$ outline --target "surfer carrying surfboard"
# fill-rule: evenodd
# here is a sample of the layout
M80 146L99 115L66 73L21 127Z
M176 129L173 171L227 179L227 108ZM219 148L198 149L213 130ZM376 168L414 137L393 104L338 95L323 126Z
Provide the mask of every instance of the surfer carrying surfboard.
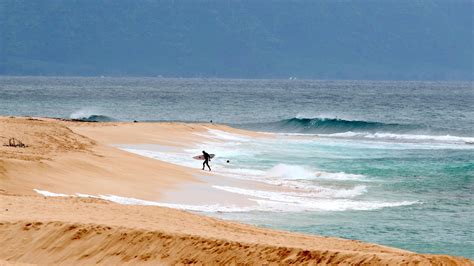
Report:
M202 152L204 157L203 167L202 170L206 169L205 168L205 166L206 164L209 169L210 172L211 170L211 169L208 163L210 161L211 157L208 153L203 150Z

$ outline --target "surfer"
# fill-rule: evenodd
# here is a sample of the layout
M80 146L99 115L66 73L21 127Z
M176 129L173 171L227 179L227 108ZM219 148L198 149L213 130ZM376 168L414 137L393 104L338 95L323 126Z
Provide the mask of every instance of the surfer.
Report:
M206 169L205 168L205 166L206 164L209 169L210 172L211 170L211 169L208 162L210 161L211 157L208 153L203 150L202 152L204 157L203 167L202 170Z

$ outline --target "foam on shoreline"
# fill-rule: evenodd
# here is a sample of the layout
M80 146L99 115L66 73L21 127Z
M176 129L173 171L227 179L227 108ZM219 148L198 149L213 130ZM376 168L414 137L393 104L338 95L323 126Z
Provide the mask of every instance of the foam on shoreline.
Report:
M35 189L33 190L39 194L49 197L75 197L94 198L106 200L125 205L135 205L156 206L172 208L191 211L212 213L215 212L241 212L260 211L283 212L322 211L372 210L388 207L393 207L406 206L421 203L416 201L389 202L350 200L365 191L365 187L357 187L353 190L328 192L324 191L314 192L310 194L306 193L258 190L227 186L212 185L212 188L232 193L246 196L250 201L254 201L257 204L248 205L236 204L186 204L151 201L128 197L113 195L92 195L80 193L75 193L70 195L59 193L55 193L43 190Z

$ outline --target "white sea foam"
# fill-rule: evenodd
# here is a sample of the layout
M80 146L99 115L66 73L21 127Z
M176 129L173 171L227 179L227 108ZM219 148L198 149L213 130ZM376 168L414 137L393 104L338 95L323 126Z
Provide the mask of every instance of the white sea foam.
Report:
M249 196L249 199L258 203L261 207L263 209L274 211L296 212L303 211L335 211L358 210L373 210L388 207L406 206L420 203L416 201L382 202L384 201L367 201L338 198L319 198L309 197L315 195L309 194L286 192L280 192L256 190L252 190L234 187L222 186L212 186L215 188L229 192Z
M413 201L389 202L365 201L356 201L343 199L329 200L330 199L323 200L311 201L300 203L280 202L265 200L254 199L262 208L272 211L298 212L307 211L336 211L359 210L375 210L383 208L392 207L408 206L410 205L419 204L419 202Z
M204 205L196 205L182 204L166 203L151 201L143 200L134 198L117 196L115 195L99 195L98 198L126 205L143 205L164 207L178 209L200 212L241 212L250 211L256 209L251 206L247 206L241 207L234 205L222 205L218 204Z
M315 174L310 170L302 166L295 165L279 164L267 171L266 175L270 177L286 179L313 179L315 178Z
M233 193L243 194L251 197L250 200L257 204L244 206L214 204L208 205L194 205L184 204L164 203L114 195L100 195L96 196L79 193L73 195L69 195L34 189L38 193L44 196L53 197L78 197L97 198L125 205L140 205L166 207L170 208L201 212L238 212L261 211L295 212L308 211L334 211L357 210L372 210L387 207L405 206L419 203L413 201L391 202L357 201L346 199L310 199L306 197L301 197L293 193L288 195L267 191L257 191L231 187L214 186L215 188L227 191Z
M359 196L367 192L367 187L363 185L359 185L349 189L339 188L339 189L323 187L319 186L312 186L311 189L303 189L297 192L293 191L272 191L254 190L234 187L226 186L219 186L215 185L214 188L222 190L229 192L250 196L274 200L277 201L285 201L284 198L288 199L296 197L301 198L353 198Z
M35 189L32 189L36 192L44 196L49 197L63 197L74 196L72 195L68 195L59 193L55 193L47 191Z
M75 196L85 198L99 198L97 197L89 194L79 193L75 193L74 197Z
M264 210L257 205L253 206L248 206L224 205L215 204L209 205L195 205L181 204L165 203L145 200L128 197L125 197L113 195L98 195L96 196L87 194L79 193L71 194L71 195L56 193L51 192L42 190L34 189L34 191L44 196L51 197L71 197L94 198L101 199L125 205L138 205L155 206L186 210L200 212L245 212L257 210Z
M70 117L72 119L80 119L89 117L93 115L101 114L101 112L99 109L95 108L83 108L81 109L76 111L71 114Z
M329 113L322 113L318 114L310 113L298 113L295 117L295 118L300 119L320 119L322 120L329 119L327 120L338 119L350 121L363 121L363 119L358 119L352 116L346 115L348 114L342 115L336 115Z
M364 175L352 174L350 174L343 172L332 173L328 172L316 171L315 174L316 178L319 179L337 180L341 180L348 181L346 180L361 181L369 181Z
M365 139L386 140L397 140L419 142L439 142L457 144L465 144L474 143L474 138L470 137L465 137L446 135L442 136L432 135L424 135L404 134L382 133L356 132L348 131L348 132L329 134L318 134L318 136L330 137L343 138L361 138Z
M167 151L148 150L144 149L130 148L125 148L123 147L119 149L129 152L142 156L154 159L171 163L178 165L189 167L196 167L196 160L194 160L190 154L184 153L175 153Z
M340 180L346 180L367 181L367 179L362 175L344 173L344 172L333 173L320 171L315 171L303 166L295 165L281 164L277 164L265 173L266 176L271 177L282 179L305 179L312 180L317 179Z
M277 186L289 188L309 194L313 197L324 198L351 198L359 196L364 194L368 192L367 186L363 185L357 185L352 188L336 187L329 187L317 185L313 182L309 180L286 180L272 179L270 180L265 180L265 183L271 184Z
M312 196L315 197L336 198L353 198L364 194L367 193L367 186L363 185L358 185L350 189L345 189L341 188L337 189L325 188L321 187L320 189L316 189L316 192L312 192Z
M212 147L212 152L218 154L217 160L213 160L213 169L222 175L232 178L255 180L277 186L274 191L249 189L243 187L213 186L213 188L246 196L257 204L251 206L241 207L222 205L206 205L201 206L151 202L130 198L125 198L112 195L100 195L101 198L125 204L131 204L152 205L197 211L211 212L262 211L322 211L367 210L415 204L415 201L405 201L389 202L375 200L371 201L361 200L359 196L366 194L368 190L366 185L347 186L351 183L339 181L368 182L376 182L362 175L339 172L327 172L315 169L308 166L287 164L277 164L267 169L239 168L229 167L222 158L243 158L247 159L255 157L257 161L260 152L268 153L270 157L276 152L272 148L275 143L273 139L255 140L242 136L217 130L209 130L206 136L225 141L210 141L199 144ZM201 148L194 147L183 151L173 151L145 150L133 148L122 148L125 150L148 157L188 167L195 167L200 164L191 157L200 152ZM288 145L307 145L304 143L300 144L299 141L307 142L309 140L296 140L292 138L278 140L284 153L286 145L280 141L288 141ZM335 180L334 184L322 186L318 184L317 180ZM286 187L284 190L278 187ZM334 140L338 142L343 140Z
M213 169L223 175L232 178L253 180L279 186L289 187L295 189L302 189L316 191L320 194L333 195L338 194L331 190L327 189L323 191L322 187L314 184L311 180L318 180L322 179L327 180L344 181L348 180L351 181L370 182L364 176L360 175L350 174L342 172L336 173L332 173L321 171L317 171L303 166L283 164L278 164L268 170L263 170L243 168L233 168L227 167L225 162L216 160ZM129 148L121 148L124 150L148 157L188 167L201 167L200 163L191 158L191 154L197 153L190 151L183 153L163 152ZM340 191L339 195L346 192ZM366 192L365 187L363 192Z
M231 133L220 130L212 129L208 129L207 134L204 135L205 136L209 136L210 134L212 138L229 141L233 141L246 142L251 140L252 139L248 137L243 135ZM199 135L203 136L203 135L202 133L196 133L194 134Z

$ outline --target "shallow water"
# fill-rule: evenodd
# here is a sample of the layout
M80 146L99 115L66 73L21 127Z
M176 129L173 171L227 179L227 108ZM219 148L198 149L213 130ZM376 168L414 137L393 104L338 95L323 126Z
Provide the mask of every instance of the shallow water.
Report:
M473 240L474 230L472 223L474 215L473 207L474 149L468 145L434 145L430 143L408 143L396 144L372 141L353 143L346 140L319 139L299 141L297 144L278 139L278 148L272 145L254 145L258 147L249 157L248 148L249 144L235 144L230 154L225 154L235 166L261 170L266 177L271 176L270 182L319 192L317 197L305 197L303 201L296 204L290 198L287 208L300 209L297 213L288 214L287 211L268 213L255 211L249 214L227 213L216 215L227 219L238 220L259 225L296 231L364 240L426 253L445 253L473 257L474 244ZM240 149L246 151L244 156L237 153ZM274 197L279 203L286 200Z
M219 206L192 208L220 217L280 229L363 240L426 253L444 253L474 258L473 198L474 162L474 90L471 82L393 82L347 81L214 80L125 78L22 78L0 77L0 114L48 116L97 120L126 120L215 121L253 130L277 132L277 136L257 140L218 131L205 133L225 142L206 142L183 151L137 149L132 152L192 167L201 167L190 157L205 149L218 155L212 162L215 171L232 178L254 180L292 189L292 193L274 192L231 186L216 186L215 189L248 197L257 202L257 207L242 209ZM121 198L113 198L118 201L128 201Z

